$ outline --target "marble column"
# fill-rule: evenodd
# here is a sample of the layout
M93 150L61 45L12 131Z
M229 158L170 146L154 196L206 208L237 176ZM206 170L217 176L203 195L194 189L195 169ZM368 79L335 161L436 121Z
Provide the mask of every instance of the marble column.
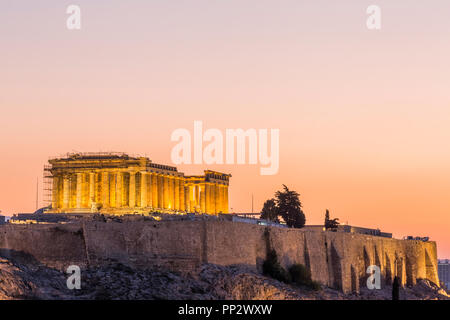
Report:
M216 196L217 198L216 189L216 184L212 184L210 189L211 205L211 214L215 214L217 213L216 208Z
M122 194L123 180L123 176L122 172L118 171L116 174L116 203L115 207L119 208L122 207Z
M229 213L228 192L228 185L225 185L224 192L224 213Z
M184 211L186 210L185 201L185 192L184 179L182 176L179 181L179 207L180 211Z
M150 172L146 172L146 176L147 182L146 180L147 196L147 207L153 207L153 191L152 187L153 181L153 176Z
M129 189L129 206L130 208L134 208L136 204L136 173L134 172L130 172Z
M216 208L217 213L223 213L223 185L219 184L217 185L218 197L218 204Z
M109 202L109 173L107 172L102 172L102 206L105 207L109 207L110 203Z
M109 175L109 191L110 197L109 199L110 207L115 207L116 205L116 184L117 186L116 177L116 173L111 172Z
M191 190L189 185L187 185L184 187L185 199L185 211L188 212L192 212L191 203L191 195L190 190Z
M180 210L180 181L179 177L175 177L174 182L174 209L178 211Z
M51 202L52 209L56 209L58 206L58 184L58 176L53 176L52 179L52 204Z
M158 202L159 208L163 209L164 207L164 178L162 174L159 174L158 177Z
M158 188L158 176L154 173L152 173L152 206L153 208L157 208L159 207Z
M76 208L81 208L82 206L82 173L76 173Z
M88 207L91 208L93 203L95 202L95 174L94 172L90 172L89 175L89 196Z
M147 180L149 176L146 172L141 172L140 175L141 179L140 184L140 207L142 207L144 208L148 206L147 199L148 194L147 185Z
M97 172L95 173L94 182L94 198L96 203L101 204L102 202L102 193L101 195L102 189L102 174L101 172Z
M70 182L69 175L68 177L67 175L63 177L63 208L69 208L70 202Z
M206 204L205 209L207 214L212 213L211 210L211 187L210 183L205 183L205 193L206 201L205 199Z
M189 197L190 208L191 212L195 212L196 210L196 196L197 198L196 189L195 185L191 184L189 186L189 192L188 192L190 196Z
M163 196L164 194L163 201L163 208L166 209L169 207L169 198L170 200L169 193L169 177L165 175L164 174L163 181Z
M174 183L175 179L173 176L169 176L168 178L169 184L169 203L168 208L172 210L174 209Z
M194 199L193 197L194 206L193 206L196 212L199 211L200 203L200 188L198 184L196 184L193 186L194 192Z
M205 184L201 184L200 189L200 209L201 213L205 213L206 206L205 191Z
M224 191L224 187L221 183L219 186L220 204L220 212L224 213L224 194L223 189Z
M221 210L221 197L220 188L220 184L216 184L215 188L216 192L216 214L218 214Z
M89 208L89 188L90 188L89 184L90 180L89 181L89 176L87 173L83 173L82 176L82 207L85 208Z

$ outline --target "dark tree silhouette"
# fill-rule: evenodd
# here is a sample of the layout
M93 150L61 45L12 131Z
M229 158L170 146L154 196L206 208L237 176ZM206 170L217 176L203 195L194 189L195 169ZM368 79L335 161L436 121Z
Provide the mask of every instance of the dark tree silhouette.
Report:
M393 282L392 295L392 300L399 300L399 290L400 284L399 279L396 275Z
M326 230L327 228L327 227L329 223L330 218L329 214L329 210L327 208L326 210L324 224Z
M332 229L330 230L335 230L337 229L339 224L338 220L339 220L338 218L332 219L330 219L329 211L330 210L326 209L325 220L324 225L326 230Z
M289 190L287 186L283 184L283 191L277 191L275 195L276 199L275 201L278 208L279 213L289 227L293 227L300 228L304 227L306 220L305 216L301 208L302 207L301 203L299 199L299 194L295 191Z
M275 198L274 200L273 198L266 201L261 211L261 214L260 218L274 222L279 223L279 217L278 219L279 214L277 204L276 206Z

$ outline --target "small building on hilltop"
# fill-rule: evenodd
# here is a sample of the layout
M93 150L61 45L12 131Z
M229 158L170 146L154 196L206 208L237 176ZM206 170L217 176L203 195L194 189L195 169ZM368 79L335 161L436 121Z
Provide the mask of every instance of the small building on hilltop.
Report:
M367 235L384 237L388 238L392 238L392 233L389 233L383 232L379 229L375 229L362 227L358 227L349 225L338 225L336 232L343 232L350 233L363 234ZM303 228L306 230L317 231L325 231L325 226L323 225L307 225Z

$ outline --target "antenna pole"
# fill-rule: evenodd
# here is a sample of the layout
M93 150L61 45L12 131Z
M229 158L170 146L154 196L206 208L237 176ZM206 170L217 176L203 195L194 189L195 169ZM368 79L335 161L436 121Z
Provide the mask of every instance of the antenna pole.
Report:
M38 194L39 187L38 182L38 178L37 176L36 183L36 212L38 209L38 199L39 193Z

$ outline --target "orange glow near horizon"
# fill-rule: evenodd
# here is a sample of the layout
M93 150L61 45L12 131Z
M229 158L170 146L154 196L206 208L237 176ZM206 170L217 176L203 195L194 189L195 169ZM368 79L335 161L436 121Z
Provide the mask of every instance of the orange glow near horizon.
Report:
M82 30L69 32L65 27L65 4L47 0L37 3L15 1L0 5L0 36L2 43L0 54L0 210L6 215L35 211L36 177L39 177L41 206L43 167L48 158L75 151L120 151L148 156L154 162L171 165L170 152L175 143L170 141L171 132L180 127L192 131L194 120L202 120L206 129L280 129L280 163L278 175L260 176L259 165L177 165L178 170L190 176L210 169L233 174L230 183L230 211L251 212L251 195L254 195L255 212L284 184L300 193L308 225L323 223L326 208L343 223L380 229L400 238L407 235L428 236L437 242L439 258L450 258L450 90L449 2L439 0L434 7L418 1L378 1L384 13L381 31L368 31L365 24L367 4L348 0L344 5L322 0L307 2L289 0L281 5L273 1L201 1L196 6L179 3L151 3L108 1L107 5L85 0L78 1L82 11Z

